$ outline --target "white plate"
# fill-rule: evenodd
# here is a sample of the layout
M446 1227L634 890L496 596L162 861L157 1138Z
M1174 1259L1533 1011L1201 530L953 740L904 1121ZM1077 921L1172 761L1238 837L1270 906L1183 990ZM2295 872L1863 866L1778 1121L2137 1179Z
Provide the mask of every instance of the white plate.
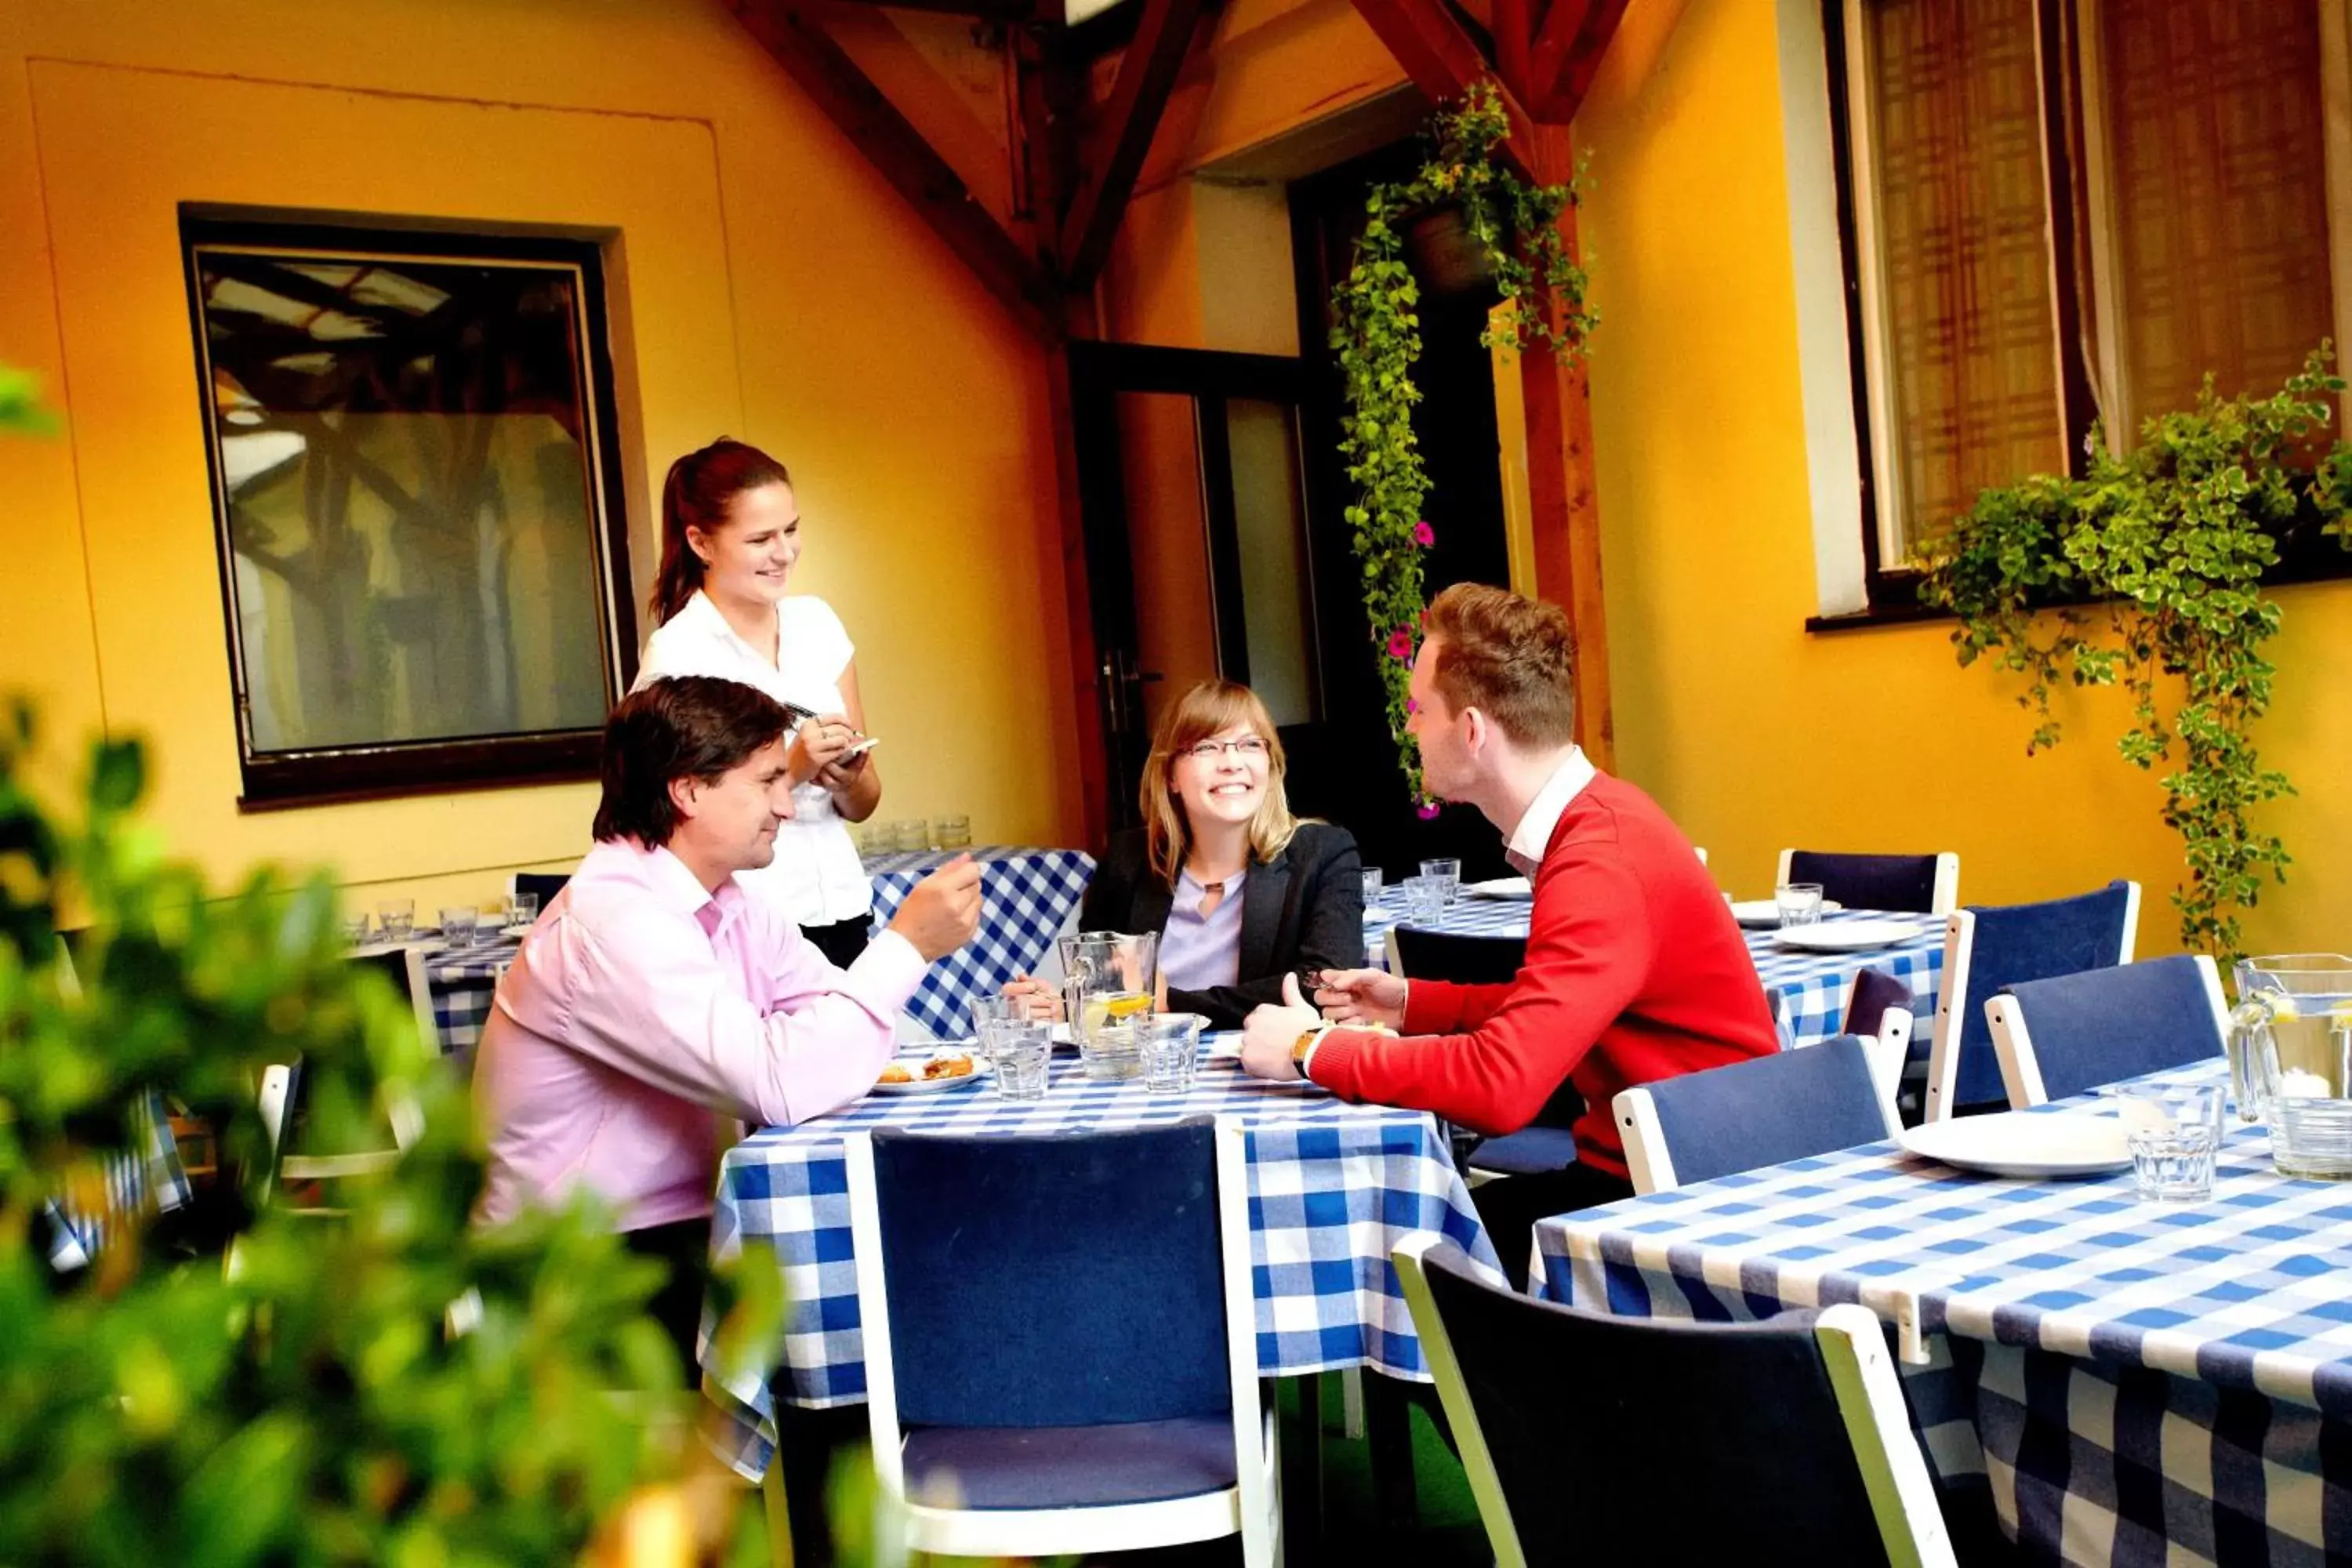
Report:
M1919 920L1866 919L1780 929L1773 933L1773 941L1781 947L1808 952L1843 952L1863 951L1895 945L1919 939L1927 929Z
M1474 897L1500 900L1530 900L1534 895L1531 881L1526 877L1507 877L1465 885L1459 890L1464 894Z
M501 929L499 934L503 938L519 940L528 935L533 928L533 923L525 922L508 926Z
M2000 1176L2039 1178L2086 1176L2126 1169L2132 1164L2123 1124L2116 1118L2076 1112L2010 1112L1927 1123L1903 1131L1897 1142L1909 1152L1957 1167Z
M877 1081L871 1091L878 1095L900 1097L943 1093L971 1087L987 1078L989 1070L986 1061L975 1053L962 1052L972 1057L975 1069L971 1073L953 1077L928 1079L919 1077L903 1083ZM897 1060L907 1067L910 1073L919 1074L932 1058L932 1053L925 1052L917 1055L898 1057Z
M1780 925L1779 907L1776 900L1755 900L1731 902L1730 908L1738 925L1749 929L1774 929ZM1824 900L1822 906L1823 912L1839 912L1844 906L1833 900Z

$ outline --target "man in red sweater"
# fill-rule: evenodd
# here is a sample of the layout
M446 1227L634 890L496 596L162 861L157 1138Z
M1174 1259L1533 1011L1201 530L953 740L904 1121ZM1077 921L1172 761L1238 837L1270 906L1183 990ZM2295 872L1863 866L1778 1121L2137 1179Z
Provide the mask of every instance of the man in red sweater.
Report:
M1587 1109L1573 1125L1579 1160L1564 1171L1491 1181L1475 1191L1507 1269L1524 1269L1534 1220L1632 1194L1611 1102L1622 1089L1777 1051L1780 1043L1757 973L1729 909L1688 841L1655 803L1635 786L1597 772L1573 741L1570 626L1562 610L1494 587L1459 584L1433 603L1412 679L1412 731L1432 795L1477 806L1507 838L1507 859L1533 879L1534 898L1524 966L1508 984L1476 985L1412 981L1371 969L1323 972L1316 993L1320 1016L1287 984L1286 1005L1258 1007L1247 1020L1243 1061L1251 1074L1276 1079L1306 1075L1346 1099L1422 1109L1490 1135L1527 1126L1565 1080L1580 1091Z

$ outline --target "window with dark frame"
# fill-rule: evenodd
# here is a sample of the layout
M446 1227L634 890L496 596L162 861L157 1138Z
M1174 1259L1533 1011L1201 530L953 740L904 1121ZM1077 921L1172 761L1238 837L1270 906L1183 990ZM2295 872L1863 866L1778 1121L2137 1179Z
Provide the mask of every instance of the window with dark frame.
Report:
M182 227L211 471L246 807L594 776L605 713L634 675L636 651L599 247L590 241L352 228L184 213Z
M1864 498L1864 551L1874 610L1913 605L1912 547L1970 507L1979 490L2040 471L2081 471L2095 427L2121 450L2148 416L2192 406L2208 372L2222 395L2274 391L2323 340L2339 337L2336 278L2352 260L2331 250L2331 227L2352 232L2351 170L2327 167L2322 80L2343 66L2341 33L2323 26L2320 0L1823 0ZM2289 551L2284 576L2343 574L2352 563Z

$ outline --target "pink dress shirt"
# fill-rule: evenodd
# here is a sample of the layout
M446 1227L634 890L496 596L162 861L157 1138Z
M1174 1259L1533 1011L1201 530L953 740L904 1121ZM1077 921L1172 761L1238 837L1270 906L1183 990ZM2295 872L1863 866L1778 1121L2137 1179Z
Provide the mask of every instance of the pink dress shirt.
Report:
M730 879L713 894L671 853L625 840L598 843L527 936L519 958L499 983L478 1054L473 1094L489 1144L488 1173L476 1218L498 1224L535 1201L556 1201L579 1185L594 1191L619 1211L617 1229L635 1230L710 1214L719 1143L713 1112L759 1125L787 1125L827 1113L867 1092L893 1054L895 1021L927 970L913 944L886 930L846 972L829 963L766 892Z

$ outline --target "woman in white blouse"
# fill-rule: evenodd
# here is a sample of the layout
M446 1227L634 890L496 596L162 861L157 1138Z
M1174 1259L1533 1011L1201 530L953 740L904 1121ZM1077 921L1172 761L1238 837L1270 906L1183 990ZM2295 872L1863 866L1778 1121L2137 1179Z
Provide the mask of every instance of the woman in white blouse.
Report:
M701 675L737 679L817 716L803 723L791 748L794 816L779 828L772 866L738 876L768 879L807 936L836 964L846 967L865 947L870 924L871 886L845 823L866 820L878 806L882 784L869 751L858 750L864 721L852 643L839 618L822 599L785 594L800 549L800 514L785 466L755 447L723 437L672 464L663 493L663 552L652 608L656 622L635 686L666 677Z

